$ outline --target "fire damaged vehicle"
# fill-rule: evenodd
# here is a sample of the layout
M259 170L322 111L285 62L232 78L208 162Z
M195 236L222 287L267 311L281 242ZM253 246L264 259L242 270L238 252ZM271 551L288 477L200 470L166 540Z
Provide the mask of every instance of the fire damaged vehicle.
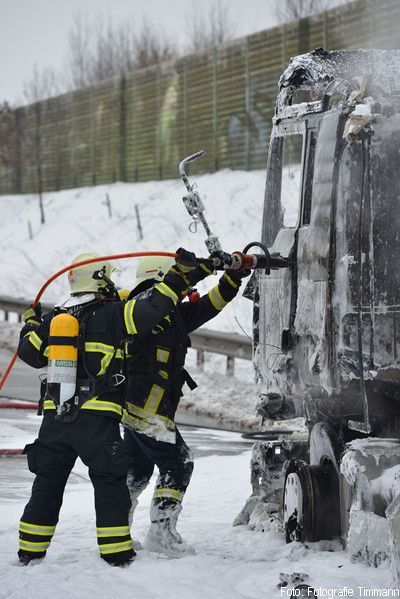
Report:
M284 257L281 267L258 275L254 301L254 364L262 390L257 409L262 418L262 429L254 446L251 466L253 492L234 524L265 521L283 508L283 524L287 540L316 541L341 537L350 552L376 564L392 555L395 568L400 540L400 77L400 51L356 50L330 52L320 49L293 59L281 77L269 150L262 233L262 240L273 257ZM297 434L282 422L304 417L303 434Z

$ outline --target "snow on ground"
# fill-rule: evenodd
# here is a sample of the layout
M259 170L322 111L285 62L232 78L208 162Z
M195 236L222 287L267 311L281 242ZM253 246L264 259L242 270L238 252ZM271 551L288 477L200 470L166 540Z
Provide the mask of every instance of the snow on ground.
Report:
M19 566L16 558L18 521L29 495L32 474L27 473L25 458L3 458L0 466L1 492L0 528L3 534L0 549L0 599L27 599L71 599L113 598L126 599L262 599L288 596L289 589L277 590L281 572L290 575L295 572L308 573L310 585L327 589L353 588L355 597L360 597L358 586L381 589L389 586L389 573L385 567L374 569L351 561L338 545L329 547L335 551L321 551L321 545L315 544L305 547L297 543L286 545L281 532L276 526L267 532L252 531L245 527L232 528L232 521L243 505L249 491L249 450L239 449L232 455L206 455L196 459L193 479L186 495L179 528L186 540L196 548L197 555L171 560L141 549L133 565L125 569L111 568L97 556L92 488L85 467L78 461L67 486L59 524L47 557L42 563L23 568ZM143 541L149 522L148 513L154 480L143 495L134 518L133 539ZM23 442L24 427L17 422L26 419L31 428L35 416L25 414L9 421L6 443L16 445ZM234 447L238 437L233 433L219 432L220 439ZM208 448L208 431L199 431L204 438L203 447Z
M0 295L33 299L42 284L56 271L70 263L77 254L87 251L95 251L102 255L151 250L173 251L182 246L194 251L200 256L208 255L204 244L205 232L199 225L196 235L188 231L191 220L182 202L185 189L181 179L140 183L122 183L44 193L46 224L40 226L38 198L34 195L1 196L2 218L0 222L0 249L2 256L0 268ZM251 241L260 241L266 171L225 171L193 177L206 207L206 215L213 232L218 235L226 251L240 250ZM209 324L215 329L242 332L235 319L251 334L251 302L240 298ZM121 270L116 277L123 286L131 287L134 280L137 260L120 260L118 265ZM52 302L68 294L65 276L47 290L43 300ZM143 238L140 242L135 212L135 204L139 209ZM200 289L205 290L214 285L217 277L210 277ZM110 219L105 201L108 193L112 214ZM29 238L28 225L30 221L34 239Z

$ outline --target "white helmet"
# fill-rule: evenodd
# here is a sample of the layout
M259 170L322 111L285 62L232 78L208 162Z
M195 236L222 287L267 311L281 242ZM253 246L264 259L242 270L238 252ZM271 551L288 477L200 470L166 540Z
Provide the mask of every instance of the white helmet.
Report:
M68 280L72 294L88 292L97 292L106 286L103 279L94 279L93 276L94 272L103 269L106 276L110 278L112 272L116 269L107 261L100 261L70 269L68 272ZM72 262L73 264L98 257L98 254L89 252L78 255Z
M175 262L174 258L163 256L148 256L142 258L139 262L137 267L136 276L135 287L141 283L147 280L153 279L157 281L162 281L166 273Z

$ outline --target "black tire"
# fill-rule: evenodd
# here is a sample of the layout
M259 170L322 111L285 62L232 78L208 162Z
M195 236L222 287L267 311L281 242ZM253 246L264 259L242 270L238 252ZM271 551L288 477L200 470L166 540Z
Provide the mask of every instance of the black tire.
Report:
M283 499L283 516L286 538L286 543L295 540L303 542L309 541L313 542L325 539L331 539L340 536L340 512L339 489L337 473L332 463L311 466L300 460L290 460L286 472Z

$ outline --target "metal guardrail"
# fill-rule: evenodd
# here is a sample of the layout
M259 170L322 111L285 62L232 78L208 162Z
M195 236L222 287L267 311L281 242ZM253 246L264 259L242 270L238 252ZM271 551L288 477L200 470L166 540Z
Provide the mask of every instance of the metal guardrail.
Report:
M205 352L220 354L227 356L227 373L231 375L234 373L234 362L235 358L250 360L252 359L252 342L250 338L236 333L228 333L205 328L201 328L190 335L192 346L197 352L197 366L203 369L205 360ZM0 299L0 309L4 314L5 321L8 321L11 313L17 314L19 322L30 300L19 299L3 296ZM47 311L51 309L53 305L46 303L42 303L43 310Z
M23 313L31 301L29 300L18 298L14 298L6 296L0 296L0 309L4 314L4 318L7 322L9 319L9 314L13 313L18 315L18 321L20 321ZM52 304L46 303L41 303L43 311L48 311L52 308Z

